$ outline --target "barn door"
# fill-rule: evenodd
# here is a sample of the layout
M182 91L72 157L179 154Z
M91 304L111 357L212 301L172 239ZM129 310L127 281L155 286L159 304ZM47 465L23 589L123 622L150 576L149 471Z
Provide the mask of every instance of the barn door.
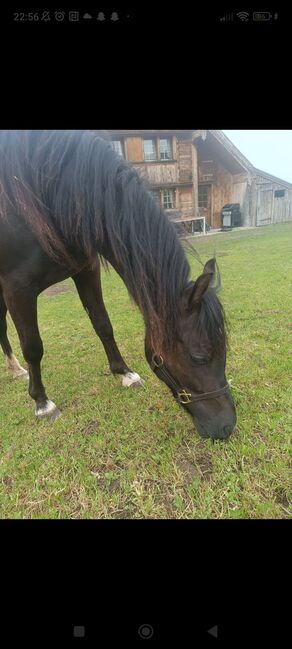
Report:
M272 216L273 194L273 190L269 189L270 190L258 190L257 216L256 225L259 226L267 225L272 223Z
M199 184L198 189L198 200L199 216L204 216L207 224L211 227L211 185L203 184Z

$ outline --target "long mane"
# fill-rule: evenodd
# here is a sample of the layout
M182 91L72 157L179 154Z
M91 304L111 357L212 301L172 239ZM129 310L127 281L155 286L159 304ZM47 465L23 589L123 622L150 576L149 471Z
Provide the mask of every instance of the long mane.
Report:
M142 179L130 165L113 151L109 141L91 131L1 131L0 139L0 218L7 218L11 209L24 220L48 255L60 264L67 266L73 273L78 271L81 259L89 262L98 253L110 261L122 276L130 294L141 310L146 325L151 331L153 342L158 350L173 344L177 331L178 307L180 296L189 279L190 267L174 227L163 210L158 205Z

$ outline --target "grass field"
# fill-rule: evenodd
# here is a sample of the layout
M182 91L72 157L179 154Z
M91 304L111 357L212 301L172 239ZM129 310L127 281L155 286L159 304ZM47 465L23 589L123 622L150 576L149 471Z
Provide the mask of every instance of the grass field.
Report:
M103 348L83 310L72 281L65 282L64 291L39 297L39 325L45 349L42 365L43 379L49 396L62 411L62 416L53 424L35 421L34 404L27 393L27 383L11 379L6 372L4 362L0 364L0 518L291 518L289 502L289 444L292 426L292 223L256 229L237 231L193 240L204 262L217 253L223 284L221 296L228 318L230 331L227 377L231 380L238 417L237 429L227 442L200 439L189 417L174 401L168 390L152 373L144 358L144 329L141 314L130 301L125 287L115 272L103 273L104 297L120 349L128 364L145 379L145 387L138 390L122 388L118 380L108 373L108 364ZM16 356L23 362L19 344L13 324L9 318L9 333ZM193 277L200 275L200 265L192 258Z

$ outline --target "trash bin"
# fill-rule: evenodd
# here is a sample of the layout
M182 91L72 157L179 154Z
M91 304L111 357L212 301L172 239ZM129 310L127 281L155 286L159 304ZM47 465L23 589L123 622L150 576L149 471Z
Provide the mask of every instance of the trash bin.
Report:
M242 223L240 208L240 203L235 203L233 204L228 204L224 206L221 212L221 230L229 230L235 227L241 227Z

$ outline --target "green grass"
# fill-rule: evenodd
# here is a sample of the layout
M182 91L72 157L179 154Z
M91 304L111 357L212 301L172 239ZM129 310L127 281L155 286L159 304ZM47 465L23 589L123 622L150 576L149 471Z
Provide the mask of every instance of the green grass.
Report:
M39 299L39 323L45 350L42 366L43 378L49 396L62 411L62 416L52 425L34 420L34 404L27 394L27 383L10 379L2 362L0 369L1 412L0 417L0 518L287 518L291 516L289 505L289 444L292 426L291 389L292 355L292 224L245 230L195 239L195 245L204 262L216 251L223 281L221 297L229 320L230 340L227 370L238 412L238 427L228 442L201 440L189 417L174 401L167 389L152 373L144 358L144 329L141 315L129 299L126 288L114 271L102 275L104 297L120 349L129 365L147 381L141 390L123 389L116 378L108 374L108 364L103 348L82 308L72 281L67 282L70 290L51 297L43 294ZM22 355L14 327L9 318L9 335L16 355L22 363ZM200 273L199 263L191 258L194 278Z

